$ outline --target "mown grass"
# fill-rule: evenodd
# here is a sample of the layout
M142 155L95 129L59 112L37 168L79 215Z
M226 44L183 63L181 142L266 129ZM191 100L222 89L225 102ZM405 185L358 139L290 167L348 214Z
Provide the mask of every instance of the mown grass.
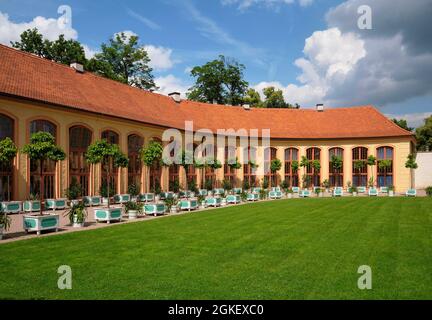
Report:
M28 240L0 245L0 299L24 299L428 299L432 298L432 227L431 218L432 198L343 198L339 199L299 199L265 202L189 214L89 231ZM70 265L73 272L73 290L59 290L57 286L59 265ZM357 283L359 276L357 270L360 265L369 265L372 269L373 290L358 290Z

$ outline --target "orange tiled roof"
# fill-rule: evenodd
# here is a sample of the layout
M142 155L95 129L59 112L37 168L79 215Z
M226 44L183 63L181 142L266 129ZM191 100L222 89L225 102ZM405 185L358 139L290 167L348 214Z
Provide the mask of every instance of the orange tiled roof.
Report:
M400 128L371 106L330 109L320 112L310 109L252 109L247 111L240 107L214 105L184 100L180 103L176 103L168 96L152 93L100 77L88 72L82 74L67 66L46 60L24 52L0 45L0 94L33 100L126 119L159 126L184 129L184 121L193 120L195 129L204 128L215 130L220 128L247 129L260 129L271 128L271 138L304 139L327 138L351 138L411 136L411 133Z

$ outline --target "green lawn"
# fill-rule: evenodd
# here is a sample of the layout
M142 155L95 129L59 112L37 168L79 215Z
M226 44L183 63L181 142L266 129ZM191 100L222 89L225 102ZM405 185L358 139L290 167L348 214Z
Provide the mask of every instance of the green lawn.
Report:
M63 299L373 299L432 299L432 198L343 198L339 199L299 199L265 202L164 218L151 221L126 224L84 232L72 233L0 245L0 298ZM57 290L57 268L61 265L71 265L73 272L73 290ZM373 289L362 291L357 288L357 270L360 265L370 265L373 272Z

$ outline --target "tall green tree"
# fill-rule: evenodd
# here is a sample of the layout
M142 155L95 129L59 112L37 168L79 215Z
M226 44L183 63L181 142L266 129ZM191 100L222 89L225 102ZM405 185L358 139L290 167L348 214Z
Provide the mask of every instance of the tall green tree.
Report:
M408 124L406 120L404 119L394 119L396 118L392 119L392 121L400 127L408 131L412 131L415 129L413 128L408 126Z
M20 41L15 42L11 42L12 46L20 50L35 54L43 58L51 60L62 64L69 65L74 62L80 63L84 65L87 63L84 50L81 44L77 41L72 39L66 40L64 35L60 35L58 39L54 41L51 41L43 38L43 35L39 32L37 28L29 29L23 32L20 36Z
M427 150L432 151L432 114L431 116L425 119L424 125L416 129L417 147L418 151L425 151Z
M190 88L187 94L188 99L201 102L224 104L239 105L242 103L248 87L248 83L244 79L243 73L245 68L245 66L232 59L225 58L222 54L219 58L209 62L201 66L194 67L191 71L191 76L196 78L195 85Z
M50 133L44 132L39 132L32 134L30 139L30 143L24 146L22 152L28 155L29 159L39 161L40 177L40 199L41 203L40 210L40 216L42 213L44 202L44 174L43 170L45 161L50 160L57 161L61 161L65 159L66 155L64 151L59 147L55 143L55 139Z
M263 103L261 99L260 95L255 89L251 88L249 88L246 93L246 94L243 99L243 103L248 104L252 107L254 107L258 108L263 107Z
M263 104L265 108L293 108L293 106L285 101L282 90L276 88L272 86L263 89L263 93L265 97L265 100Z
M96 54L93 61L87 65L89 68L96 67L102 68L102 72L96 68L96 70L89 70L101 73L103 76L110 77L114 80L122 82L138 88L150 90L151 89L157 89L152 72L152 68L149 65L150 59L145 49L139 45L139 37L135 35L127 35L123 32L115 35L110 39L108 44L102 44L100 53ZM110 65L112 70L108 69Z

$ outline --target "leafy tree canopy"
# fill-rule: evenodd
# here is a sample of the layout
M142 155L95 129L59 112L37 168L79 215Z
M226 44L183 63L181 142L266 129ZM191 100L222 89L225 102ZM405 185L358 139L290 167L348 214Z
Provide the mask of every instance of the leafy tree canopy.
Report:
M427 150L432 151L432 114L431 116L425 119L424 125L416 129L417 149L420 151L425 151Z
M209 62L201 66L194 67L191 71L191 76L196 78L194 86L190 88L187 94L188 99L201 102L224 104L239 105L243 102L243 98L247 90L248 84L244 79L243 72L245 68L243 64L241 64L234 60L226 58L221 54L219 58Z
M22 151L29 156L30 159L35 160L47 160L60 161L65 159L66 155L64 151L59 147L55 144L55 140L53 136L49 133L45 132L38 132L31 135L30 144L25 145Z
M7 137L0 141L0 163L3 164L9 164L15 157L17 153L17 148L12 140L8 137Z
M407 121L404 119L392 119L392 121L400 127L408 131L412 131L415 129L413 128L408 126Z
M88 65L89 68L96 67L96 70L89 70L99 73L104 76L142 89L157 89L152 73L152 69L149 65L150 59L145 49L139 46L139 37L135 35L129 36L122 32L115 35L110 39L108 44L102 44L101 48L102 52L95 55Z
M128 166L129 161L126 155L122 153L118 145L109 143L104 139L96 141L89 146L87 151L85 155L86 161L92 164L96 164L101 163L105 161L109 158L113 158L113 165L116 167L121 167L123 168Z
M150 166L154 165L162 160L163 149L162 144L156 141L150 141L148 145L141 150L141 158L145 165Z

